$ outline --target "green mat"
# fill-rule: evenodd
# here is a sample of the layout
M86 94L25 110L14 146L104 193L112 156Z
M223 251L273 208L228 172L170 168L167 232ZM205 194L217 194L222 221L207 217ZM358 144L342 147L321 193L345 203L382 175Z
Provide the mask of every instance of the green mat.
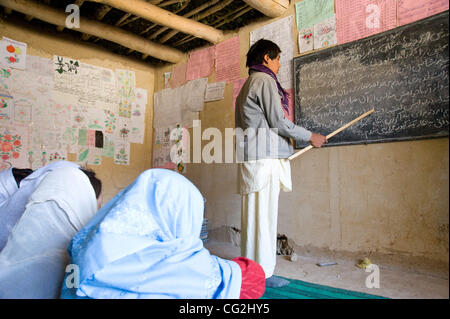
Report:
M309 283L304 281L291 279L279 276L276 276L290 281L289 285L279 288L267 288L266 286L265 292L261 299L390 299L385 297L337 288L317 284Z

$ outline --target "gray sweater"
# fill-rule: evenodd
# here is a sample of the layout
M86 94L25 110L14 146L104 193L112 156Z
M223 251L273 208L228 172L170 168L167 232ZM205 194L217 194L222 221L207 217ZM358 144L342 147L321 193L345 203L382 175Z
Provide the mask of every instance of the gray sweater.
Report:
M284 112L281 103L281 97L278 91L276 81L269 75L262 72L257 72L251 71L250 75L237 97L235 107L236 148L237 162L267 158L286 158L293 154L293 148L288 139L309 141L312 134L309 130L296 125L284 116Z

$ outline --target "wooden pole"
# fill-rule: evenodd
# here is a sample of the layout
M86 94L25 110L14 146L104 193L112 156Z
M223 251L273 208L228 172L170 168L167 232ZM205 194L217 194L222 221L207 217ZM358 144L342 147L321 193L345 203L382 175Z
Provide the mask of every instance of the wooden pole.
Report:
M349 127L363 118L369 115L374 112L374 109L371 109L371 110L363 114L357 118L348 123L331 133L326 136L327 140L342 131ZM291 160L308 151L314 147L315 146L310 145L306 147L290 156L288 159Z
M206 40L215 44L223 41L224 37L223 31L214 28L196 21L179 16L150 3L146 2L143 0L88 0L90 1L105 4L115 8L132 14L157 24L171 28Z
M171 47L152 42L135 34L113 26L86 18L80 17L80 28L74 30L114 42L123 46L159 59L170 62L175 63L181 62L185 57L184 53ZM34 17L41 20L61 27L65 27L66 17L66 13L33 0L0 0L2 6Z
M250 6L261 12L265 15L272 18L279 17L284 14L289 6L290 1L286 0L242 0L245 2Z

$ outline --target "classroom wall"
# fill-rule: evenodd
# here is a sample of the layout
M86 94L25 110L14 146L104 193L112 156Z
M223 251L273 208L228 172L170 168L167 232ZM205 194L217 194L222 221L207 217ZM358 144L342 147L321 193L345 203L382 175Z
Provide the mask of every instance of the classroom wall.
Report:
M136 87L146 89L148 93L148 99L146 115L146 130L144 144L131 143L130 154L130 165L115 165L112 158L102 157L102 165L88 165L87 167L93 169L103 182L103 203L105 203L122 189L128 185L143 171L151 167L152 133L153 111L153 99L155 70L149 64L112 53L93 45L82 42L78 39L66 34L58 33L55 26L55 32L34 29L22 21L9 18L0 21L0 35L19 41L27 43L27 54L53 59L53 55L57 55L74 58L88 64L113 69L126 69L136 72ZM75 154L69 154L68 161L76 161Z
M449 223L449 138L434 139L348 146L336 146L312 150L291 162L293 192L280 194L278 225L278 232L285 235L297 245L353 252L373 252L424 257L448 263ZM186 164L186 176L197 186L206 199L206 216L209 220L210 237L232 227L240 229L240 197L237 193L237 164L195 164ZM217 127L224 134L225 128L234 128L234 115L232 103L233 85L227 83L224 100L206 103L199 117L203 130L209 127ZM236 32L227 33L227 39L239 34L241 53L241 77L246 77L245 56L249 48L249 32L278 19L271 19L262 19ZM164 89L164 72L172 72L172 65L156 69L155 92ZM295 57L299 55L297 40L298 33L294 24ZM281 18L295 14L294 2L291 2L290 8ZM214 71L209 78L209 83L215 82ZM225 240L230 240L225 236L217 236Z

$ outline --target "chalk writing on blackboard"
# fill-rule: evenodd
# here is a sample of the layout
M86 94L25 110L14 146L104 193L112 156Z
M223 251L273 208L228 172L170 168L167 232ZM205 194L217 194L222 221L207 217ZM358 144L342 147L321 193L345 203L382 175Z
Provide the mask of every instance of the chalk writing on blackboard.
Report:
M296 124L325 135L333 131L371 108L376 109L371 117L360 122L331 139L327 145L355 144L440 137L449 136L449 44L448 11L441 14L367 38L295 58L294 63L295 97L295 118ZM300 148L307 145L297 142L296 147Z

